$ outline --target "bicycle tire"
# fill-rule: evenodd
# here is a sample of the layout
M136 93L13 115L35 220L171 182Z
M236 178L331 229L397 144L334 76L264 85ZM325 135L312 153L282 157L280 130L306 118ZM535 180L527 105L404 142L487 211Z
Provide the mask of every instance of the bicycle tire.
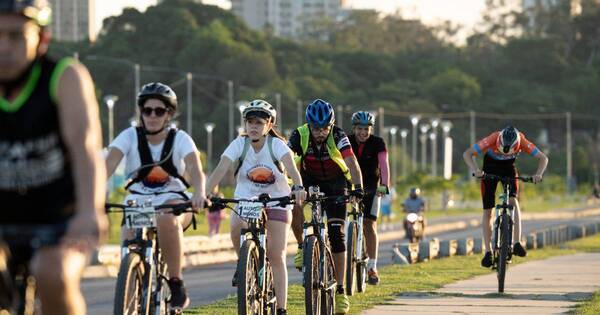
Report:
M347 295L352 296L356 290L357 284L356 278L357 270L357 258L358 256L356 252L357 244L357 226L356 222L350 222L348 228L348 232L346 244L346 266L345 289Z
M328 247L325 247L325 249L322 278L324 283L325 288L321 294L321 314L326 315L333 315L335 311L334 302L336 286L335 283L335 268L332 255Z
M148 315L149 298L143 296L144 288L144 277L147 269L141 256L135 252L130 252L122 259L117 278L115 292L114 307L113 311L114 315L144 314Z
M157 262L158 260L157 267L158 273L156 288L155 292L152 293L152 299L150 309L150 314L159 315L169 315L169 308L168 301L169 293L169 288L167 280L169 277L167 271L167 266L158 255Z
M308 237L307 237L303 243L303 252L304 256L303 261L303 279L305 294L305 313L308 315L316 315L320 314L321 306L321 293L320 251L318 237L313 235Z
M238 305L238 314L242 315L261 314L262 306L261 295L259 291L261 290L259 282L259 262L258 251L253 240L246 240L242 245L240 250L238 266L237 265L238 277L237 295Z
M276 315L277 309L277 303L275 291L274 287L274 283L272 269L270 264L267 260L265 267L266 273L265 273L267 277L265 282L267 290L265 291L266 300L263 307L263 315Z
M509 252L510 242L509 228L508 221L508 214L504 213L501 220L500 247L499 253L497 270L498 284L498 293L504 293L506 271Z
M368 255L366 251L366 239L363 231L361 251L360 255L361 259L356 265L357 270L356 274L357 290L360 293L365 293L367 286L366 284L367 280L367 263Z

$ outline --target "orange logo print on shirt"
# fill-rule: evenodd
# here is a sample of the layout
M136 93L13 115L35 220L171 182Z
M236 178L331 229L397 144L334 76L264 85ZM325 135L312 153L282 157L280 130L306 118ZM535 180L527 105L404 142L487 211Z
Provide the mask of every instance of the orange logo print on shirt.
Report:
M148 187L153 188L161 187L169 181L169 175L164 169L159 166L154 166L150 172L143 181L144 186Z
M262 166L258 166L249 170L247 174L247 178L251 181L260 184L273 184L275 181L275 176L272 170L266 167Z

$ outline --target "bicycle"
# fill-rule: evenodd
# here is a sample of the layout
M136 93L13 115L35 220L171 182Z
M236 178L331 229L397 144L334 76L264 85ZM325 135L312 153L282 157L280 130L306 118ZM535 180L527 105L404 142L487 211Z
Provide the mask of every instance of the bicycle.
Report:
M337 283L335 277L335 267L333 263L333 257L328 242L326 226L323 220L321 206L323 202L343 203L347 202L348 195L336 196L325 196L320 191L319 186L310 186L306 202L311 203L311 221L303 223L303 251L304 253L302 270L303 274L303 284L305 291L305 306L306 314L325 314L329 315L334 313L334 304L335 290Z
M237 296L238 314L242 315L255 314L276 314L277 307L272 270L266 254L267 231L266 226L267 216L266 212L267 206L272 207L274 202L279 206L285 207L286 205L293 204L294 200L289 196L271 198L268 194L264 193L253 199L229 199L214 197L210 199L214 207L227 207L237 214L241 219L247 223L248 227L241 230L239 258L236 271L238 275ZM228 206L228 202L238 204L237 211L232 207Z
M34 276L30 273L29 264L34 252L41 247L54 245L58 244L60 238L66 230L66 223L53 225L33 225L29 226L17 225L4 225L0 226L0 314L19 314L30 315L35 313L39 313L36 303L36 281Z
M113 311L115 315L138 314L151 315L181 314L181 309L170 309L168 305L168 278L167 266L163 258L158 241L157 232L157 215L169 214L179 215L186 212L193 212L190 202L178 204L168 204L153 206L148 202L139 205L135 202L126 205L106 203L105 208L107 212L123 212L125 226L133 231L134 237L129 240L124 240L121 246L121 262L117 278ZM196 226L194 218L192 222L194 230ZM110 209L121 209L115 211Z
M365 292L366 288L368 255L366 249L366 240L364 236L363 224L364 216L362 202L351 202L351 210L348 214L347 227L347 234L346 251L347 255L346 262L346 293L351 296L354 294L355 289L360 293Z
M510 188L510 182L515 179L525 182L533 182L532 177L523 177L519 176L513 177L500 176L491 174L484 174L480 179L491 179L500 181L502 184L503 192L500 196L501 204L496 204L496 214L492 236L492 254L493 264L492 269L496 269L498 282L498 292L503 294L505 285L505 277L508 264L512 257L512 240L513 228L514 206L509 204Z

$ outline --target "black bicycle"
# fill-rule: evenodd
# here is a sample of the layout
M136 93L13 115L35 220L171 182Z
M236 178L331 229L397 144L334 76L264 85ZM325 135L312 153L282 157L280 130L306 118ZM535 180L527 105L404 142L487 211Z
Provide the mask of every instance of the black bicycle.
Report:
M514 206L509 204L509 198L511 191L510 183L514 180L519 180L525 182L533 182L532 177L523 177L519 176L513 177L500 176L491 174L485 174L480 178L487 179L498 180L502 185L503 192L500 196L501 204L496 205L496 214L494 222L494 227L492 237L492 252L493 264L492 269L496 269L498 281L498 293L504 292L506 271L508 263L512 257L512 250Z
M215 197L211 198L212 206L222 208L227 207L237 214L249 226L241 230L241 236L239 258L236 271L238 275L237 286L238 314L243 315L255 314L264 315L276 314L277 307L272 270L266 253L267 245L267 231L266 226L267 216L266 211L267 207L279 206L284 207L295 202L290 196L272 198L266 193L252 199L228 199ZM227 203L234 203L238 205L236 210Z
M156 315L181 314L182 310L169 307L169 294L167 266L163 258L160 248L157 235L157 216L164 214L170 214L179 215L186 212L193 212L190 202L155 206L148 204L137 205L134 201L128 205L106 203L105 207L107 212L124 212L124 225L133 231L134 235L132 239L123 241L121 248L121 262L117 278L114 303L114 315L121 315L140 314L147 315L152 314ZM195 220L191 220L195 230Z
M328 240L326 226L323 220L322 213L322 204L327 203L347 203L349 195L333 196L324 196L317 185L309 187L308 195L306 202L311 203L311 221L303 223L303 265L302 269L303 275L303 284L305 291L305 306L306 314L324 314L329 315L334 313L334 304L335 290L337 283L335 277L335 268Z
M0 314L19 314L30 315L35 313L39 313L36 302L36 281L34 276L30 273L29 264L32 257L36 250L42 247L56 245L66 230L66 224L59 224L55 225L0 225Z
M364 216L362 202L351 202L351 209L348 213L346 251L347 255L346 262L346 294L353 295L356 290L361 293L366 290L367 270L368 255L366 251L366 240L364 236L363 224Z

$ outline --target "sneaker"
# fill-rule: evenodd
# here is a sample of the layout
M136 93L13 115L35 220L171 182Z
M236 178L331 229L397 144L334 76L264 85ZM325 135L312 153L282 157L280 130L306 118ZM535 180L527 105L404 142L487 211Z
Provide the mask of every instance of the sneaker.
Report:
M179 309L184 309L188 307L190 301L187 295L186 289L182 280L178 278L171 278L168 282L171 294L170 300L170 304L172 308Z
M485 255L481 261L481 266L487 268L491 267L493 264L492 257L492 253L490 252L486 252Z
M294 257L294 267L300 271L302 270L303 260L303 250L302 248L298 248L297 252Z
M377 271L374 269L369 269L368 274L368 283L371 285L377 285L379 282L379 277Z
M527 254L526 250L525 249L521 244L520 242L516 242L513 247L513 251L514 255L521 257L525 257Z
M287 313L286 309L282 309L280 308L276 310L276 315L287 315Z
M238 273L237 268L233 276L232 281L232 285L233 287L237 287L238 283Z
M334 310L335 314L344 314L348 313L350 307L350 303L348 298L346 294L342 293L336 293L335 298L335 306Z

